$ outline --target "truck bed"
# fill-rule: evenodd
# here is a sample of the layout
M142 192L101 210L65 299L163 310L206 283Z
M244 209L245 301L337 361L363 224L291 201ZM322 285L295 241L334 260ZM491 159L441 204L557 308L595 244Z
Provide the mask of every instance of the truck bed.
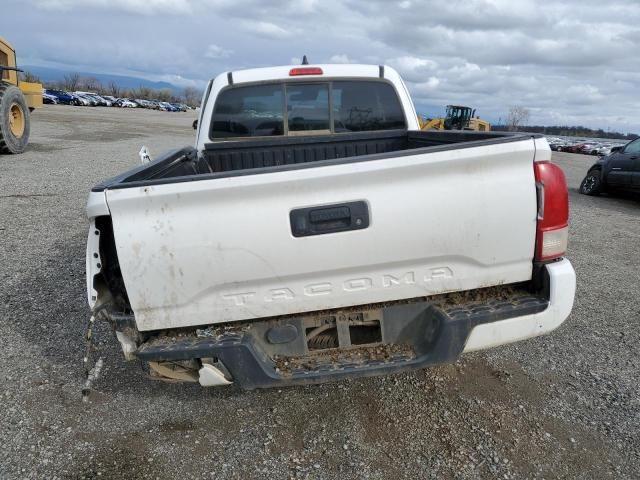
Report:
M195 149L188 147L172 151L149 164L138 167L106 181L94 187L93 191L120 188L243 175L251 175L278 171L374 160L417 154L483 146L500 143L513 142L531 138L529 134L505 132L440 131L402 131L343 133L329 136L285 137L216 142L208 143L202 155L198 156Z

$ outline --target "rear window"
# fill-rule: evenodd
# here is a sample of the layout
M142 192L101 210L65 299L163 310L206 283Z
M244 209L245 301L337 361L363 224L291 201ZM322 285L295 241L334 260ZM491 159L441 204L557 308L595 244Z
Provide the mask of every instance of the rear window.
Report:
M218 96L214 109L211 135L215 138L284 135L283 90L281 85L261 85L257 86L238 87L226 90Z
M286 97L288 128L288 132L307 132L320 131L323 133L330 133L329 98L329 88L328 84L293 84L286 87Z
M336 132L348 132L397 129L405 128L405 120L403 111L395 91L390 84L379 82L365 82L346 81L342 82L333 82L332 89L332 100L334 116L334 127Z
M404 113L398 97L392 85L379 81L335 81L325 82L286 83L232 87L224 90L217 96L212 120L211 139L217 139L238 137L303 135L400 129L406 128Z

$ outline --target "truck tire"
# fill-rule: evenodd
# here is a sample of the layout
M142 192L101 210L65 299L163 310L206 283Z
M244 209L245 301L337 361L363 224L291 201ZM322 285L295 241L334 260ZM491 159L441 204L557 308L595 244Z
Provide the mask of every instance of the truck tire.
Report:
M580 193L592 196L596 196L602 193L602 189L601 170L597 169L590 169L587 174L581 183L579 189Z
M29 110L25 99L20 89L12 85L4 83L0 83L0 154L10 153L15 154L22 153L25 149L28 142L30 131L30 119Z

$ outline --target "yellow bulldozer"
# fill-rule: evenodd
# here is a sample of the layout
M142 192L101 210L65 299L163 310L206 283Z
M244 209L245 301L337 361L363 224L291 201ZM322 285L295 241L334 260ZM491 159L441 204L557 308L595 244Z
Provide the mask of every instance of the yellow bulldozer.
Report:
M15 49L0 36L0 154L7 153L22 153L27 145L30 132L30 112L43 105L42 93L43 89L43 84L21 81L19 75L21 70L17 68Z
M490 131L490 123L487 121L475 116L476 110L466 106L446 105L446 116L442 118L427 119L419 117L420 128L423 130L433 129L438 130L463 130L486 131Z

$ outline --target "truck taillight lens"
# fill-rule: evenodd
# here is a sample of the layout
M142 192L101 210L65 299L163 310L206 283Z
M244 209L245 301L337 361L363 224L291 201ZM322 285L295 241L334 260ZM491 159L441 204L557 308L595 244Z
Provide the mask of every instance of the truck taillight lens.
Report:
M295 76L316 75L323 75L323 70L318 67L300 67L298 68L292 68L289 73L290 76Z
M568 238L568 220L569 216L568 193L565 176L562 170L556 165L547 161L534 162L534 168L538 200L538 211L535 258L536 261L549 261L563 256L567 250Z

